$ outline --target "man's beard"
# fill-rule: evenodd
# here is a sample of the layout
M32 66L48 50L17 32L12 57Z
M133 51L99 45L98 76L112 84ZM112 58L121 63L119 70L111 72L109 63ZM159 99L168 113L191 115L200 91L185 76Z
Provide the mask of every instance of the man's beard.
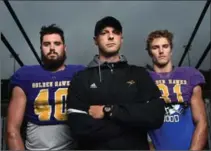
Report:
M51 71L55 71L63 65L66 59L66 55L65 51L60 57L55 51L50 51L47 55L47 56L44 55L42 51L41 52L41 57L43 64L44 68ZM48 56L52 54L54 54L58 56L57 59L49 59Z

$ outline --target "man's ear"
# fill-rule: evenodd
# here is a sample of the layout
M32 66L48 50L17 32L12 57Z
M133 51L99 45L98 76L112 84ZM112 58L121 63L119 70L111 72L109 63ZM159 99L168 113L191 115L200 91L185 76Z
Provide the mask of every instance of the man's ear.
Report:
M68 46L64 45L64 51L67 52L67 47Z
M170 54L171 56L172 58L173 53L172 48Z
M123 35L122 37L121 35L121 43L123 43L124 39Z
M152 58L152 54L150 50L145 50L147 51L149 56Z
M97 38L96 36L94 37L93 38L95 45L98 45Z

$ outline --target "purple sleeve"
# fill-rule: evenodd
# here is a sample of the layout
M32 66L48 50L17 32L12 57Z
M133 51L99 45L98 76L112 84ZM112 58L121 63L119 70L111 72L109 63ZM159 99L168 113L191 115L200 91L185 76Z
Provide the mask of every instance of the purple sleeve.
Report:
M188 73L191 73L190 78L190 84L194 87L198 85L202 85L205 84L205 78L204 77L197 69L193 68L192 67L192 71Z
M25 68L26 67L23 67L21 68L14 73L10 80L10 84L9 89L10 87L10 94L12 90L12 89L17 86L19 87L26 93L27 88L26 87L27 82L26 82L24 74Z

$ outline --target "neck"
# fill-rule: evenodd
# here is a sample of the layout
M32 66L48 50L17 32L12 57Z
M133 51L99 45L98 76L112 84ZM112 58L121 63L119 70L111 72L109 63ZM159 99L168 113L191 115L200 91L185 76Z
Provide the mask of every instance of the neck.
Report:
M49 69L44 66L46 70L48 70L52 72L56 72L61 71L65 69L65 64L62 64L60 67L52 69L53 68Z
M158 73L162 73L171 72L173 70L173 66L171 62L170 62L164 66L160 66L155 64L153 64L154 71Z
M62 64L60 67L55 70L55 72L64 70L65 68L65 64Z
M116 62L120 61L120 55L118 54L111 56L105 56L100 54L99 56L99 60L102 62Z

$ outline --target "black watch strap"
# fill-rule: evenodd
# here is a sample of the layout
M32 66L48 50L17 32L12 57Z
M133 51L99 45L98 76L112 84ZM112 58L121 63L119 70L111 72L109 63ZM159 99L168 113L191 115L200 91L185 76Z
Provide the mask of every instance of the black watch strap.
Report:
M112 114L113 106L111 105L105 105L103 108L104 116L106 118L110 118L108 117L112 116Z

